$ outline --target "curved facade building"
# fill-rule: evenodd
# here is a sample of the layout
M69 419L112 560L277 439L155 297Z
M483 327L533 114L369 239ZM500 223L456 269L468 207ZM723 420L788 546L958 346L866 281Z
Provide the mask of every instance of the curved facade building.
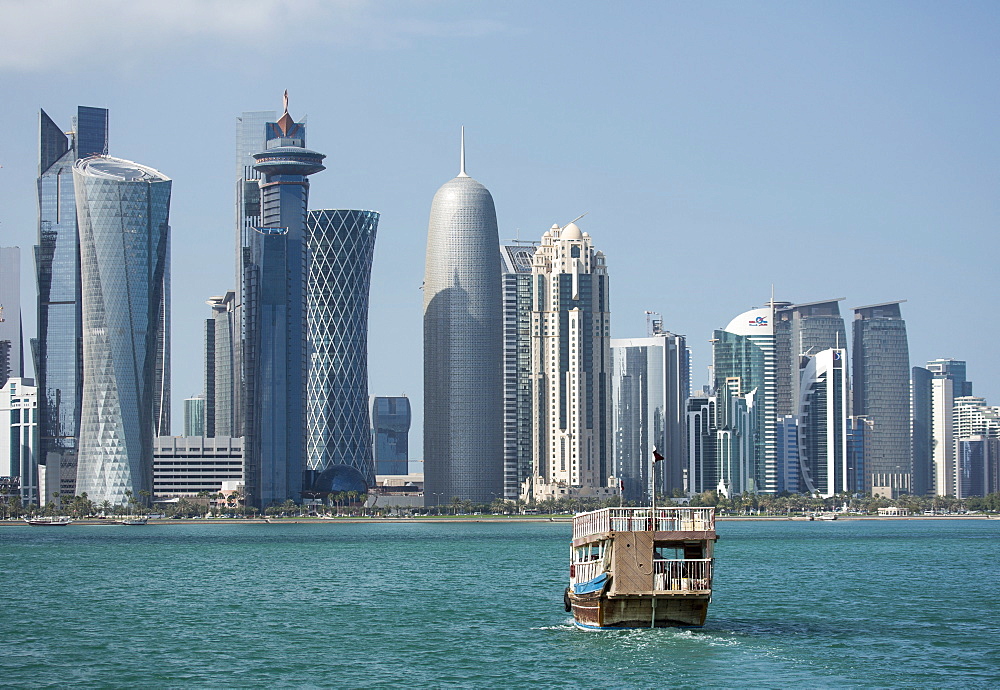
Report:
M464 172L464 145L459 176L444 184L435 194L430 213L424 288L424 432L425 500L428 505L446 504L457 498L486 503L503 496L502 361L501 271L497 223L493 198L487 189Z
M349 210L310 210L307 217L309 264L307 290L307 319L309 330L309 365L307 405L306 469L311 475L311 490L325 492L357 491L364 494L375 482L368 402L367 342L370 275L379 213L371 211Z
M169 434L162 421L169 407L169 208L171 181L154 169L116 158L96 156L78 161L73 168L80 239L83 330L83 387L77 489L96 503L125 504L129 492L138 499L139 491L152 491L153 440L156 435Z

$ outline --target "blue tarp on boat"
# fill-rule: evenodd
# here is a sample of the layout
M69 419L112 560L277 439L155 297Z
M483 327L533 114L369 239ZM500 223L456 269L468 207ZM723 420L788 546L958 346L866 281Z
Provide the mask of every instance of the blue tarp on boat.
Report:
M609 578L608 573L601 573L601 574L587 582L574 585L574 594L584 594L592 592L599 591L605 587Z

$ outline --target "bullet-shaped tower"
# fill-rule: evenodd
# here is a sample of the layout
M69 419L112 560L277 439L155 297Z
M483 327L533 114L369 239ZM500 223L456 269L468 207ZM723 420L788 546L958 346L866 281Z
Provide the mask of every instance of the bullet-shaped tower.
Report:
M430 212L424 290L424 431L425 499L427 505L442 505L458 499L487 503L503 495L502 364L502 319L500 285L500 256L496 214L492 196L484 186L465 173L464 131L459 175L442 186L435 195Z

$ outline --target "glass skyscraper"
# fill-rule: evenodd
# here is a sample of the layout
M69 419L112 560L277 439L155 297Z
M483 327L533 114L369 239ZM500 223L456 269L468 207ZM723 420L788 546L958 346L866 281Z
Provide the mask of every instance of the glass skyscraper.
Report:
M775 349L776 415L780 417L798 414L800 405L801 373L803 359L824 350L846 348L848 344L845 326L838 304L843 298L796 304L775 303L774 327Z
M920 496L932 494L935 486L933 455L934 447L932 423L933 417L933 375L929 370L921 367L913 367L911 371L911 428L913 472L912 494Z
M325 169L322 163L324 155L305 148L305 124L293 120L286 109L279 121L266 124L266 149L254 154L255 169L263 175L259 182L261 225L252 230L245 264L242 307L245 326L244 360L245 392L245 472L248 501L262 508L289 500L298 501L302 496L305 453L307 381L306 274L308 255L306 217L309 184L308 176Z
M261 197L259 181L262 175L256 168L255 154L267 147L268 124L277 121L276 111L252 111L243 113L237 120L237 135L235 181L236 230L235 234L236 244L235 290L233 301L229 306L233 328L233 380L231 386L231 430L226 433L219 431L219 435L242 436L246 412L243 401L246 382L244 359L246 332L246 321L243 306L246 298L245 291L247 284L245 278L250 263L251 245L257 227L261 226Z
M853 415L866 416L872 425L866 430L865 491L893 495L910 492L912 484L912 441L910 431L910 370L906 326L897 301L855 308L853 335Z
M411 410L408 398L404 396L372 396L371 401L371 414L375 471L378 475L408 475L408 434L411 423Z
M349 210L317 210L308 212L307 221L309 256L307 295L307 314L309 341L306 467L310 476L309 490L324 492L357 491L364 494L375 482L368 400L367 340L370 275L379 214L373 211Z
M35 367L39 401L40 462L45 465L52 485L56 476L62 494L76 495L77 439L80 429L80 408L83 391L82 328L80 269L80 251L74 183L72 167L79 158L108 154L108 113L107 109L79 106L68 135L42 110L39 114L39 165L37 185L39 217L38 242L34 249L38 295L37 329L38 333Z
M774 320L774 308L770 306L748 311L734 318L725 329L714 331L713 352L714 387L718 397L723 389L736 398L750 398L748 407L754 410L753 461L749 476L741 479L745 484L745 490L776 493L779 485L779 473L777 447L777 398ZM730 406L720 406L720 412L725 412ZM720 419L720 428L728 425Z
M184 400L184 436L190 437L195 436L207 436L205 423L206 421L206 400L204 396L199 395Z
M236 363L235 350L238 345L234 310L235 292L230 290L223 296L212 296L206 303L212 308L212 314L205 322L205 396L206 400L205 423L205 434L209 437L234 437L237 428L234 398L239 379L236 374Z
M654 447L663 455L664 461L657 464L656 492L670 495L674 489L684 489L683 477L688 465L688 452L686 438L686 403L689 392L689 371L687 347L685 337L664 331L655 325L653 334L647 338L611 339L612 383L612 403L614 424L615 474L623 483L625 500L648 503L652 488L650 477Z
M532 451L531 372L531 265L536 246L530 244L501 245L503 321L504 497L510 500L518 499L521 484L531 476Z
M465 173L463 143L459 175L442 186L434 196L429 217L424 289L424 433L425 501L430 505L449 503L455 498L486 503L503 496L503 423L501 274L497 222L493 199L488 189Z
M169 209L171 181L154 169L116 158L96 156L78 161L73 168L80 242L81 305L83 317L83 388L77 490L99 504L106 500L115 505L126 503L128 492L138 499L140 491L152 491L153 437L168 434L166 411L170 407L169 370Z

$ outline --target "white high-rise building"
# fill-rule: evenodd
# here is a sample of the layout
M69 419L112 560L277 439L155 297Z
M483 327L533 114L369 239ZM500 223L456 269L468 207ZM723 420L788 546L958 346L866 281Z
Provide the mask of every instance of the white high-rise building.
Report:
M849 491L848 471L847 432L848 408L847 357L846 349L830 348L812 355L801 355L806 360L801 368L798 417L798 433L799 437L798 458L801 471L800 486L810 493L818 493L825 498Z
M935 494L940 496L955 495L955 448L953 427L954 423L954 382L950 378L931 378L931 415L932 461Z
M954 436L955 457L953 472L953 495L959 498L988 494L1000 489L1000 423L1000 407L987 405L984 398L969 395L954 397L952 429Z
M38 452L36 446L38 417L37 390L32 379L12 377L0 389L0 433L4 438L0 445L0 477L18 478L22 502L45 505L46 496L39 496L38 467ZM58 471L54 476L53 490L58 492Z
M532 476L522 485L522 495L529 499L572 497L606 497L619 494L619 483L612 475L612 450L610 376L610 318L607 268L604 254L594 249L590 237L573 222L562 228L555 225L543 235L541 243L533 257L531 345L533 444Z

